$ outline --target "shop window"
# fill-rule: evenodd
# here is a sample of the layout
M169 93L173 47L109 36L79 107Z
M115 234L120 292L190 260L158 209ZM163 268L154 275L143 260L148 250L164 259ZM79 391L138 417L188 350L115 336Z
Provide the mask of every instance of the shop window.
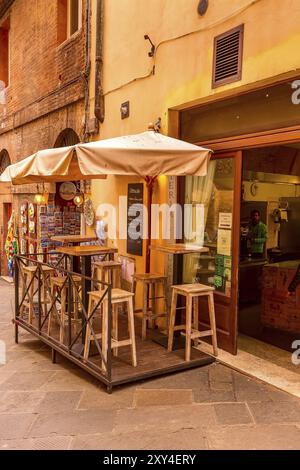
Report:
M58 44L63 42L74 34L81 29L82 23L82 0L58 0Z
M242 79L241 78L242 72L243 41L243 40L244 26L240 26L220 35L215 38L214 43L213 79L213 88Z
M9 35L10 23L8 18L0 27L0 80L2 87L7 87L9 83Z

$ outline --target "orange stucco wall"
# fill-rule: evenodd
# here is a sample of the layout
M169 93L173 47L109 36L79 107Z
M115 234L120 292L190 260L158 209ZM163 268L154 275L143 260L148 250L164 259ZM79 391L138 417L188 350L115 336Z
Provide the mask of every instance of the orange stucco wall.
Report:
M282 2L274 0L211 0L206 15L202 17L197 14L198 0L105 0L104 64L105 122L101 125L99 139L145 131L149 122L162 118L162 133L168 134L168 109L179 107L228 90L235 89L266 79L278 76L287 72L295 71L300 68L300 0L286 0ZM244 38L243 73L240 81L212 90L213 37L243 23L245 28ZM116 204L119 191L126 194L127 180L110 177L107 181L93 182L93 200L95 206L109 196L109 200ZM166 179L156 185L156 200L165 201L167 193ZM130 103L130 117L123 121L120 116L120 105L128 99ZM144 40L145 33L149 35L157 48L155 60L147 56L150 48L149 42ZM154 269L164 269L164 259L159 256L153 259ZM92 79L91 84L91 111L93 110L94 84ZM93 21L93 45L95 42L95 21ZM151 71L155 64L155 74L145 78ZM143 262L139 259L137 268L142 268ZM120 251L125 251L122 242L119 247ZM93 1L93 15L95 12L95 1Z

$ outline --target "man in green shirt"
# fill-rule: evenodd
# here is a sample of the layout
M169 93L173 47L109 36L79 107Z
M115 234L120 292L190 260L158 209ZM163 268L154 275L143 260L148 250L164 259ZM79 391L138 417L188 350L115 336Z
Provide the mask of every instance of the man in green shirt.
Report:
M249 232L248 236L249 242L251 249L251 253L253 258L263 258L265 244L267 240L267 228L265 224L260 220L260 214L259 210L253 210L251 213L251 220L249 224Z

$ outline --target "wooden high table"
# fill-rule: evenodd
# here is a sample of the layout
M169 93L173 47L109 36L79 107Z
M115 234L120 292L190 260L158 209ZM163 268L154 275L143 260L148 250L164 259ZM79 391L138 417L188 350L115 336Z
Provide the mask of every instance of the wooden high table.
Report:
M200 254L209 252L209 248L204 246L200 247L196 245L180 243L176 243L172 244L151 245L150 248L153 251L157 251L169 255L173 256L173 276L172 285L179 285L183 283L183 256L190 254ZM174 332L174 344L173 349L180 349L184 347L184 343L181 338L180 332ZM160 338L156 341L160 344L167 347L167 338ZM177 312L176 319L176 323L181 323L180 313Z
M81 243L97 241L99 239L95 236L77 235L59 235L57 236L53 236L52 235L51 240L55 242L59 242L65 244L71 244L74 246L80 245Z
M114 254L119 251L115 248L104 247L95 245L93 246L89 246L83 245L85 246L61 247L57 248L56 252L66 255L70 258L71 262L71 271L81 273L84 277L82 281L82 302L87 312L88 309L88 294L91 290L92 264L92 256L98 256L105 255L109 257L109 259L113 259ZM81 260L81 271L80 268L80 263L76 261ZM79 265L79 269L75 268Z
M151 245L150 250L156 251L164 253L168 255L172 255L174 259L173 272L173 283L174 285L178 284L182 284L183 262L183 256L189 254L200 254L209 252L209 248L204 246L205 247L200 247L196 245L180 243L176 244L171 244Z
M65 246L78 246L82 243L93 242L97 241L99 239L94 235L95 236L77 235L59 235L57 236L52 236L51 239L54 242L62 243L64 247ZM75 259L73 264L73 268L74 272L80 272L80 261L79 259Z

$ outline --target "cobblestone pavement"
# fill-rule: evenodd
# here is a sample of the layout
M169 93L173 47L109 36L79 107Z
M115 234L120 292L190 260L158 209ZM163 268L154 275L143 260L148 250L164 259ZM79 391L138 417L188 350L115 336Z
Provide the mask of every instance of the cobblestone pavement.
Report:
M217 364L115 390L112 395L108 395L94 379L65 360L60 358L58 364L52 364L49 349L26 333L21 331L20 344L15 346L12 323L13 288L1 281L0 286L0 340L5 341L7 349L7 364L0 366L0 449L102 449L106 450L123 449L200 449L300 449L300 400L266 385Z

